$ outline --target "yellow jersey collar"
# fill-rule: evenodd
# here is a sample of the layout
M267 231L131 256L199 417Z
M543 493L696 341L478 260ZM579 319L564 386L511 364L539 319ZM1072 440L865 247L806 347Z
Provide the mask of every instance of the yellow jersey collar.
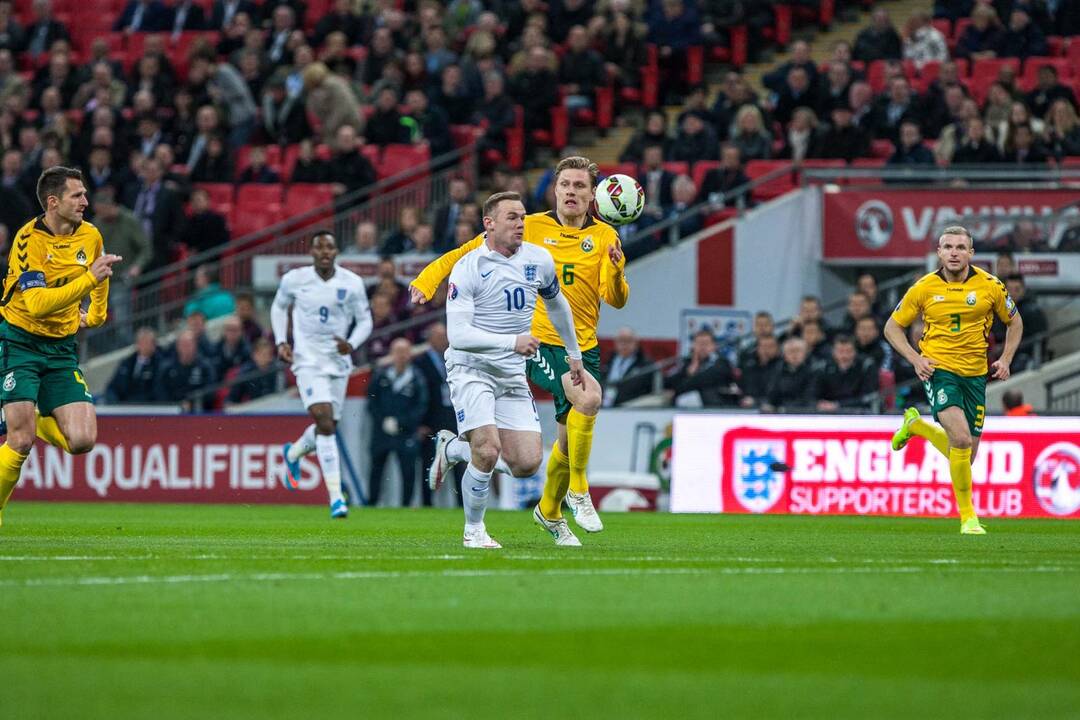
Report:
M56 234L45 224L45 215L43 214L35 218L34 229L56 238ZM82 223L80 222L74 225L70 234L72 236L76 234Z
M578 230L584 229L596 224L594 219L590 213L586 213L586 219L581 228L573 228L571 229ZM562 227L572 227L563 224L560 220L555 210L551 210L546 213L545 214L554 221L554 222Z
M973 266L969 265L968 269L968 273L965 277L960 283L963 284L967 282L971 278L976 275L975 270ZM947 284L951 283L949 282L944 275L943 268L939 268L939 270L934 274L938 275L941 280Z

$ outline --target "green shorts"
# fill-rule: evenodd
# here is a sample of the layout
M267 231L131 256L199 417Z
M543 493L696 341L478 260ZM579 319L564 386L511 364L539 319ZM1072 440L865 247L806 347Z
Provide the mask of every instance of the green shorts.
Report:
M947 407L955 406L963 410L972 435L976 437L981 436L985 416L986 388L986 376L966 377L938 368L934 370L931 378L923 383L927 398L935 420L939 419L938 414Z
M74 402L92 402L93 398L78 366L77 341L72 337L58 339L36 335L5 322L0 323L0 403L5 404L21 401L33 401L42 415L51 415L55 408Z
M568 356L565 347L542 343L537 353L527 363L528 378L537 386L552 394L554 398L557 422L563 422L572 405L565 395L561 380L562 376L569 371ZM585 369L600 383L600 355L598 346L582 352L582 359Z

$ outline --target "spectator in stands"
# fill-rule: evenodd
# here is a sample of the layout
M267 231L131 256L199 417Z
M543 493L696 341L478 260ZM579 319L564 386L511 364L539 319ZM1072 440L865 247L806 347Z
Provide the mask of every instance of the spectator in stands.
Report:
M122 327L130 316L131 294L136 280L153 261L153 248L143 226L129 210L115 202L115 188L105 185L92 196L95 210L94 223L106 240L110 252L121 256L123 260L114 270L111 280L109 309L118 327Z
M216 62L204 56L196 55L192 59L189 73L205 74L207 78L207 90L214 103L224 109L228 122L228 140L230 148L237 148L247 143L255 127L257 119L257 107L251 91L244 79L232 64L224 62Z
M593 96L596 88L605 84L605 73L602 57L594 50L589 47L589 39L585 27L581 25L571 27L567 36L566 51L560 62L559 81L565 93L565 103L571 111L593 107Z
M900 138L894 153L887 161L887 165L897 167L934 166L934 155L922 142L922 137L917 120L905 120L900 127Z
M243 335L249 344L254 348L257 341L265 336L265 332L256 319L254 296L249 292L240 292L235 295L235 315L241 323Z
M1005 278L1017 272L1017 266L1013 255L1007 251L1001 251L997 253L992 271L998 278Z
M426 388L427 404L417 432L420 442L422 468L429 468L434 459L435 445L434 435L438 430L455 427L456 423L455 414L446 382L446 369L444 357L448 342L445 324L436 321L427 328L426 333L428 348L413 359L413 366L423 380ZM421 482L421 503L426 506L431 506L431 493L426 484ZM464 470L458 466L456 474L460 476Z
M2 160L0 160L0 187L3 191L0 195L0 205L3 209L0 221L11 228L18 228L31 216L37 211L36 203L32 204L30 197L36 198L36 194L29 194L26 188L25 177L23 173L23 153L16 147L9 147L4 150Z
M196 188L191 193L191 213L185 222L183 231L180 237L181 243L194 252L198 253L226 245L230 239L230 235L224 215L215 211L211 206L209 194L204 189Z
M1048 156L1037 139L1030 125L1025 123L1011 126L1005 142L1005 151L1003 155L1003 162L1024 165L1046 166Z
M724 206L733 207L741 203L745 206L749 201L749 196L747 192L732 195L731 191L744 186L750 182L744 171L739 148L733 144L725 143L721 150L719 167L708 170L704 176L697 201L702 202L709 201L714 207L722 202Z
M848 104L851 109L852 115L851 121L853 125L863 132L869 140L875 130L876 112L873 92L869 83L862 81L852 82L848 97Z
M766 74L762 79L764 86L776 93L780 93L788 79L793 68L800 68L806 72L809 86L816 86L818 82L818 66L811 56L810 44L802 40L796 40L791 47L791 57L789 61L782 64L774 70Z
M195 335L189 330L183 330L177 337L175 345L175 357L163 362L159 368L154 385L154 401L159 402L179 403L182 412L191 412L209 404L210 397L199 397L198 392L212 385L215 381L214 369L211 363L199 355Z
M326 163L315 155L314 142L309 137L300 141L298 145L296 165L295 163L290 180L293 183L322 183L327 181L328 175L328 168Z
M640 342L635 332L630 327L622 327L615 334L613 352L604 364L601 371L603 390L602 406L609 407L616 406L650 393L652 389L652 372L644 372L652 367L652 362L640 347Z
M646 114L644 127L633 135L619 157L619 162L642 162L645 148L652 145L660 146L663 157L670 156L669 144L672 142L667 130L667 121L666 114L660 111L654 110Z
M377 226L374 222L365 220L357 223L354 233L353 243L342 250L342 255L369 255L378 253L378 230Z
M805 107L799 107L795 111L784 135L784 144L777 157L791 160L799 165L804 159L820 157L820 140L817 117L812 109Z
M715 337L710 329L704 328L694 333L690 354L680 361L674 373L665 378L664 386L668 391L668 397L676 407L712 407L733 404L738 389L734 386L734 375L729 363L718 351Z
M1072 90L1059 82L1057 69L1052 65L1044 65L1039 68L1037 86L1026 96L1026 105L1034 116L1042 118L1047 116L1053 104L1059 100L1066 100L1074 109L1077 105L1076 98Z
M258 338L253 347L250 359L238 367L235 373L237 380L231 387L227 398L230 405L248 402L273 394L281 389L280 375L276 362L276 351L272 342L267 338Z
M106 389L105 400L107 404L135 403L146 404L154 402L156 394L156 384L160 369L165 359L157 344L156 332L148 327L142 327L137 330L135 340L135 351L123 360L118 365Z
M775 120L786 126L789 122L796 108L803 107L812 107L816 104L815 89L811 86L809 77L804 68L796 66L789 71L785 82L777 93L776 99L773 109L773 116Z
M169 21L169 28L172 42L177 42L183 32L201 31L205 29L206 25L205 13L203 7L192 0L177 0L171 11Z
M432 101L444 110L451 124L468 124L473 117L477 98L472 95L465 81L461 67L456 64L448 64L442 71L438 88L433 92ZM544 113L548 112L550 105L540 108L538 101L533 100L529 102L533 108ZM556 83L554 74L547 70L548 76L554 88ZM526 101L514 94L520 104L526 105ZM537 47L544 54L546 64L547 51Z
M345 123L338 128L335 141L335 148L327 169L327 181L334 184L334 195L351 194L376 182L376 173L370 162L359 150L361 143L354 128Z
M398 321L393 312L393 300L385 294L377 293L370 297L370 306L373 322L373 333L365 345L369 361L373 361L389 353L389 346L392 338L383 332L388 326L392 325Z
M255 145L250 148L247 165L239 174L237 181L243 184L251 183L260 184L278 184L281 180L279 174L267 165L267 154L265 146Z
M1017 273L1006 277L1005 282L1006 288L1024 322L1025 334L1029 339L1033 339L1048 330L1048 318L1040 306L1036 297L1028 293L1024 277ZM1004 342L1004 329L1002 327L1000 341Z
M869 153L870 146L869 135L852 123L853 113L845 100L834 105L829 113L831 121L820 134L817 139L817 152L815 156L827 159L842 159L849 162L858 157L866 157Z
M276 67L287 64L289 57L289 41L294 31L299 27L295 10L287 5L279 5L270 11L271 23L268 39L267 56L272 66Z
M325 64L316 61L303 70L303 82L308 116L318 118L322 141L328 143L336 138L340 139L338 132L343 127L351 127L356 135L363 131L363 116L360 106L347 81L331 73Z
M770 384L782 363L780 356L779 342L775 335L763 335L758 337L752 352L739 361L739 388L742 394L739 405L745 408L755 407L766 401Z
M888 87L888 94L880 96L875 105L873 122L873 134L879 138L889 139L896 143L899 138L901 125L906 121L911 121L915 123L918 130L922 114L917 99L913 94L910 86L905 77L893 78Z
M411 140L409 130L402 122L403 118L398 109L399 100L397 90L393 87L388 85L382 87L377 94L374 106L374 111L367 121L364 133L367 142L377 145L398 144L408 144Z
M820 298L813 295L805 295L801 300L798 314L791 319L785 338L796 337L800 336L803 323L812 321L819 323L827 336L831 333L829 326L825 323Z
M114 31L127 33L142 32L163 32L169 29L169 11L160 0L129 0L113 27Z
M790 337L782 344L782 362L778 364L770 379L762 409L767 411L786 410L812 407L818 399L820 378L809 362L806 342L797 337Z
M195 115L195 134L191 137L189 145L180 149L180 156L187 158L185 162L189 173L194 173L194 169L198 162L206 152L210 139L221 132L220 116L216 108L211 105L204 105L198 109Z
M968 124L971 118L977 117L981 118L978 107L973 99L965 98L961 104L959 114L954 120L941 129L937 142L933 149L937 163L942 166L946 166L951 163L959 145L964 142ZM985 127L985 123L980 123L981 127Z
M613 78L617 97L623 88L638 88L640 84L640 68L647 64L647 53L644 41L629 14L625 12L614 12L604 32L602 45L603 58L607 77Z
M940 98L927 97L923 114L923 125L929 137L940 137L944 129L951 125L962 122L973 112L970 106L974 101L968 98L963 87L957 84L946 88ZM977 112L977 107L973 109Z
M730 142L739 149L741 158L745 161L770 159L772 152L772 137L765 127L761 112L755 105L745 105L737 111L735 118L735 128L731 136Z
M286 145L297 143L311 135L312 131L307 119L304 105L299 95L287 92L285 77L275 76L268 81L262 96L262 118L264 135L269 142Z
M673 202L673 187L675 175L663 167L663 160L662 149L658 144L645 147L641 164L638 170L638 175L645 193L645 206L643 210L643 225L658 221L668 214Z
M213 0L208 30L222 30L233 22L238 15L243 14L249 18L258 17L258 8L252 0Z
M892 23L887 10L883 8L876 8L871 17L871 24L865 28L857 35L852 53L853 59L868 64L874 61L888 59L899 59L901 55L901 38Z
M667 213L667 219L673 220L681 216L694 206L698 191L691 177L687 175L678 175L672 183L672 204ZM684 217L665 234L674 241L678 238L684 238L701 230L703 226L703 216L699 213L694 213Z
M985 124L981 117L975 116L967 121L965 134L953 155L952 162L957 165L984 163L1001 163L1001 156L995 144L988 139Z
M34 20L26 29L26 44L25 49L32 60L36 62L38 58L52 48L54 43L58 40L70 41L70 37L67 27L53 17L51 0L33 0L32 5Z
M856 277L856 289L867 297L870 303L870 312L882 325L891 313L893 308L887 304L879 292L878 283L876 278L871 272L863 271Z
M998 144L999 150L1003 150L1005 131L1008 125L1013 103L1012 98L1007 88L1001 82L993 82L987 90L987 98L983 111L983 116L987 126L992 132L996 143Z
M767 311L758 311L754 316L750 335L742 339L738 350L737 365L741 367L746 362L752 360L758 344L762 338L775 335L775 322L772 314Z
M687 4L680 0L662 0L651 4L647 12L648 40L657 45L658 62L660 69L660 102L667 105L670 98L682 96L685 92L685 72L688 47L702 44L701 26L696 4Z
M809 321L802 325L800 338L806 343L808 359L812 366L818 366L828 360L831 355L831 350L828 339L820 323Z
M449 119L443 109L430 103L426 92L421 88L408 89L405 95L405 103L408 118L402 120L411 130L411 142L416 143L427 142L433 159L453 150ZM511 116L509 123L513 123L513 102L501 92L502 84L502 76L497 73L491 73L498 81L498 86L492 79L490 101L492 108L509 103ZM496 112L485 114L490 123L498 117ZM504 131L500 136L505 148ZM497 86L499 95L494 94ZM486 104L482 113L488 110ZM485 138L490 134L485 130ZM493 127L489 123L488 130Z
M234 315L225 318L222 327L222 337L215 345L212 360L215 370L215 377L223 380L228 372L245 364L251 360L251 347L243 333L243 325L240 319Z
M148 269L155 269L169 262L173 252L177 245L184 220L183 210L180 197L163 183L163 169L159 161L153 158L147 158L142 164L142 175L138 184L127 192L124 204L131 209L151 241L153 248L153 259Z
M206 148L192 169L190 175L192 182L213 183L231 183L234 175L232 159L230 155L223 135L216 133L208 138Z
M1009 26L1002 39L998 56L1007 58L1012 57L1023 59L1048 55L1048 47L1043 32L1032 22L1028 11L1023 6L1015 6L1009 17Z
M834 61L829 64L827 75L820 80L816 93L814 108L819 115L827 116L833 107L840 104L847 105L851 85L854 80L850 66L846 62Z
M1050 150L1056 158L1060 159L1066 156L1080 156L1080 124L1074 104L1066 99L1058 99L1053 102L1047 115L1046 128L1046 134Z
M1018 417L1035 416L1033 406L1024 402L1024 398L1022 392L1018 390L1007 390L1002 397L1002 404L1005 411L1005 415L1011 417Z
M197 312L202 313L206 319L210 320L232 314L235 310L235 302L231 293L221 287L216 276L216 270L206 263L197 267L194 274L194 290L184 308L185 317Z
M455 227L460 217L463 206L473 198L469 182L463 177L457 176L451 178L448 187L448 202L437 209L435 213L434 231L436 248L442 251L453 247L453 235ZM412 218L408 218L413 228L420 218L416 217L414 223ZM408 235L411 230L404 230Z
M683 120L679 132L670 145L670 160L692 163L704 158L718 158L719 144L715 131L699 113L687 113Z
M550 130L550 110L556 104L558 97L558 80L550 68L549 51L541 47L536 47L529 50L526 67L510 79L510 92L516 103L523 107L525 130L529 137L536 130Z
M348 46L362 44L364 37L368 35L367 28L368 18L354 13L352 0L334 0L330 10L316 22L312 39L312 44L316 47L322 46L327 37L334 32L341 32L345 35Z
M831 412L840 409L869 409L873 400L879 389L879 369L871 358L857 356L855 345L850 335L842 334L833 339L831 356L820 373L819 398L816 406L818 411Z
M22 26L13 16L13 2L6 0L0 3L0 48L14 52L21 52L25 44L25 32Z
M931 24L931 15L924 11L917 11L911 15L906 26L903 51L903 58L914 62L919 70L928 62L942 62L949 59L948 47L945 38L941 32Z
M403 205L398 212L398 222L396 228L384 239L381 249L384 254L393 255L403 253L414 231L421 221L420 209L411 205ZM453 180L450 187L453 194Z
M893 366L893 351L891 346L881 337L880 328L876 319L869 315L859 319L855 324L854 336L857 352L861 355L871 358L879 369L891 370Z
M955 52L956 57L969 58L973 61L997 57L1001 49L1005 33L993 5L980 3L974 9L971 14L971 22L960 35Z
M412 343L406 338L400 337L392 341L390 348L391 363L383 369L376 371L370 382L368 408L372 423L371 450L371 473L369 477L369 503L373 506L378 504L384 471L388 457L392 452L397 460L403 483L402 494L402 506L410 507L417 478L416 468L420 447L418 430L428 408L426 380L412 363Z

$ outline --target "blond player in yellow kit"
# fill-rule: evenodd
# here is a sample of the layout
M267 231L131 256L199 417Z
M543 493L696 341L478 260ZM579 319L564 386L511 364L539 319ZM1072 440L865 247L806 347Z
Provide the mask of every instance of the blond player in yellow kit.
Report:
M543 496L533 516L561 545L567 530L560 506L565 498L579 526L592 533L604 529L589 494L586 471L591 451L594 424L601 402L598 341L596 335L601 301L620 309L629 299L629 287L624 274L625 260L615 228L590 216L598 172L597 166L585 157L574 156L563 159L555 168L556 211L526 215L524 241L542 247L552 254L564 293L572 308L577 338L587 372L581 386L571 384L566 351L542 304L536 310L531 331L542 344L527 366L530 380L554 395L559 434L549 458ZM412 301L422 303L430 299L459 258L478 246L484 239L480 236L430 263L411 284ZM463 451L453 449L452 433L442 433L428 481L437 486L448 467Z
M109 283L113 264L123 258L104 253L101 233L82 218L88 204L81 171L57 166L43 172L37 184L37 197L45 212L19 229L11 248L0 307L0 396L7 428L5 444L0 445L0 513L4 508L17 482L35 436L70 453L87 453L96 443L97 425L91 396L79 368L75 335L80 327L96 327L106 320ZM82 301L90 297L88 309L83 313Z
M995 315L1008 326L1002 355L991 365L992 377L1003 381L1010 376L1010 365L1022 337L1023 322L1002 281L970 263L974 252L972 234L960 225L945 228L938 242L939 270L924 276L908 290L887 322L884 334L892 346L911 363L923 383L929 404L940 427L922 420L916 408L906 409L902 425L892 439L893 450L902 449L913 434L924 438L949 459L951 478L961 519L961 534L985 535L972 503L971 463L977 450L985 416L988 337ZM905 329L921 314L926 326L917 351L909 344Z

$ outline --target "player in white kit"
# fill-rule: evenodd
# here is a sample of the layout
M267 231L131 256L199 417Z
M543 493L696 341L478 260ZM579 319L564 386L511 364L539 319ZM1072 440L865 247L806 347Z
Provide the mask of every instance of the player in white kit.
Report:
M465 515L464 546L470 548L500 548L487 532L484 521L492 473L500 457L513 475L522 477L534 474L543 459L539 418L526 380L525 359L536 352L540 342L529 333L538 295L543 297L551 320L567 347L572 383L581 385L583 368L569 304L561 293L552 255L537 245L523 244L525 209L518 192L501 192L488 197L483 210L486 242L462 257L450 272L447 301L447 324L449 347L445 355L451 399L456 414L458 435L451 443L467 441L470 461L460 485Z
M316 451L329 497L331 518L347 517L347 507L342 494L336 428L344 401L349 376L353 366L351 355L370 335L373 325L363 280L357 274L336 265L338 250L335 236L329 231L319 231L312 236L310 243L313 265L288 271L283 277L271 308L271 321L280 359L291 364L303 402L314 421L294 443L286 443L283 448L287 467L286 486L295 490L300 477L300 458ZM290 308L293 344L288 343Z

